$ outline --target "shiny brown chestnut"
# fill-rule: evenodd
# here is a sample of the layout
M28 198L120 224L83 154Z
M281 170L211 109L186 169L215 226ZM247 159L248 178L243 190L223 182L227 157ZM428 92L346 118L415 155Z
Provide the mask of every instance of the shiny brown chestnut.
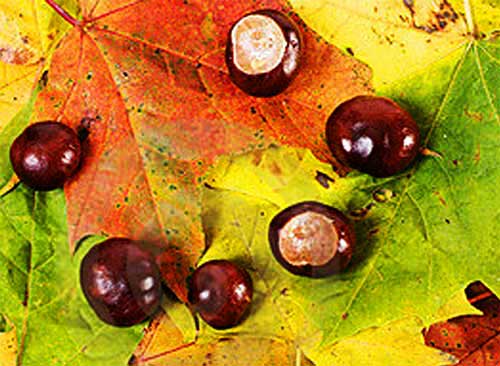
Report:
M225 58L231 80L242 90L250 95L258 97L269 97L277 95L286 89L295 77L299 69L303 50L303 41L298 27L292 19L277 10L266 9L247 14L238 20L231 28L228 35Z
M143 322L159 308L161 297L161 277L159 269L152 254L146 250L138 243L126 238L111 238L93 247L85 256L80 266L80 282L82 290L87 300L99 318L109 324L122 327L131 326Z
M14 170L19 179L24 183L34 189L46 191L55 189L63 186L68 179L75 174L79 167L82 153L81 144L77 134L69 127L61 123L52 121L45 121L32 124L25 129L13 142L10 149L10 159Z
M273 255L282 266L290 272L296 275L318 278L326 277L344 270L350 262L355 244L355 235L353 230L344 214L335 208L313 201L306 201L291 206L278 213L272 220L269 227L268 237Z
M233 327L237 325L242 321L250 306L253 294L253 287L251 278L246 270L227 260L212 260L204 264L195 270L189 282L189 288L188 297L189 301L193 307L200 315L204 321L212 327L218 329L225 329Z
M327 121L326 130L327 143L334 156L343 164L376 177L385 177L393 175L403 170L409 166L418 154L420 146L420 133L416 123L410 114L393 101L384 97L370 96L358 96L343 103L336 108Z

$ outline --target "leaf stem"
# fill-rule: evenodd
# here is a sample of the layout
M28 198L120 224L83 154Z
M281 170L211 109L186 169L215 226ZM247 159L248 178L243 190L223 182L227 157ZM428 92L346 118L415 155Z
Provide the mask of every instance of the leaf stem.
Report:
M65 20L70 24L75 27L76 27L80 26L80 22L69 14L69 13L53 0L45 0L46 3L51 7Z
M174 348L160 353L145 357L140 357L138 361L142 363L144 363L160 358L179 351L184 349L195 345L197 343L194 341L187 343Z
M479 37L479 32L477 26L474 21L472 6L470 0L464 0L464 5L466 22L469 34L470 34L476 39L480 38Z

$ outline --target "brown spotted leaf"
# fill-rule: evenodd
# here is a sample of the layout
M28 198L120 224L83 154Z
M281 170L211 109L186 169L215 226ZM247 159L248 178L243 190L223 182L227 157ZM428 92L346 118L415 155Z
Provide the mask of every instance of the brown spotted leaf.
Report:
M424 329L423 333L426 345L439 349L454 356L461 361L454 366L496 366L500 364L500 299L487 288L482 282L478 281L469 285L465 291L467 298L471 305L482 312L482 315L468 315L460 316L438 323L431 325L428 329Z

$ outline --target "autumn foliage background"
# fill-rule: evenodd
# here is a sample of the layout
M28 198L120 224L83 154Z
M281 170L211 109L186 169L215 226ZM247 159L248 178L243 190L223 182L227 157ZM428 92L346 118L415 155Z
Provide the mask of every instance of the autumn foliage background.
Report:
M465 354L444 347L441 354L420 331L432 323L472 312L463 290L478 279L488 286L489 299L500 291L498 272L499 187L498 146L500 120L498 95L499 85L498 0L483 1L379 0L257 1L63 0L59 1L24 0L0 2L0 188L0 331L0 365L91 365L349 365L497 365L499 360L497 348L488 343L499 335L495 327L484 326L489 335L467 345ZM101 324L84 301L78 286L78 263L89 248L109 236L127 236L156 244L164 278L172 293L165 298L162 313L149 324L123 330ZM375 93L393 98L410 111L419 124L427 151L410 170L396 177L378 179L346 170L330 156L322 134L327 117L339 103L355 95ZM267 99L255 99L241 92L229 81L223 56L228 28L243 14L262 7L287 11L300 25L307 47L300 75L282 95ZM274 260L267 245L267 224L280 209L308 198L339 207L353 218L359 242L352 265L344 274L320 280L299 278L286 273ZM16 183L7 154L11 142L30 122L52 119L77 128L83 120L91 125L83 169L62 191L38 193ZM216 258L233 259L250 271L257 291L250 316L240 327L219 333L196 321L186 306L186 278L199 263ZM477 307L490 322L491 307Z

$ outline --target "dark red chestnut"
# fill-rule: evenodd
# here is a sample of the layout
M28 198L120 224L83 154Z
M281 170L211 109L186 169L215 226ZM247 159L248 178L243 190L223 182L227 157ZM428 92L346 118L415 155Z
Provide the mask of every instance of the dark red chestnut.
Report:
M81 145L77 135L71 128L59 122L48 121L46 122L38 122L27 127L14 141L10 149L10 158L14 171L21 181L34 189L46 191L61 187L77 170L80 164L81 156Z
M231 80L242 90L250 95L260 97L270 97L278 94L287 88L296 75L301 61L301 55L303 51L303 41L297 25L287 15L275 10L261 10L248 14L239 19L230 29L227 42L225 58Z
M306 201L291 206L278 213L270 223L268 236L272 252L279 263L291 273L298 275L317 278L324 277L337 273L345 269L350 261L355 243L355 234L346 217L338 209L313 201Z
M195 270L189 282L189 301L205 322L214 328L219 329L224 329L236 326L241 322L249 308L252 299L253 291L252 281L247 271L239 267L235 264L226 260L214 260L206 263Z
M327 143L334 156L343 164L376 177L384 177L393 175L405 169L415 158L419 151L420 145L420 133L417 125L411 115L390 99L374 96L358 96L339 105L329 117L326 127Z
M116 326L131 326L143 322L159 308L161 297L161 276L153 255L142 247L138 243L126 238L111 238L95 246L85 255L80 268L80 281L83 292L87 300L99 318L109 324Z

